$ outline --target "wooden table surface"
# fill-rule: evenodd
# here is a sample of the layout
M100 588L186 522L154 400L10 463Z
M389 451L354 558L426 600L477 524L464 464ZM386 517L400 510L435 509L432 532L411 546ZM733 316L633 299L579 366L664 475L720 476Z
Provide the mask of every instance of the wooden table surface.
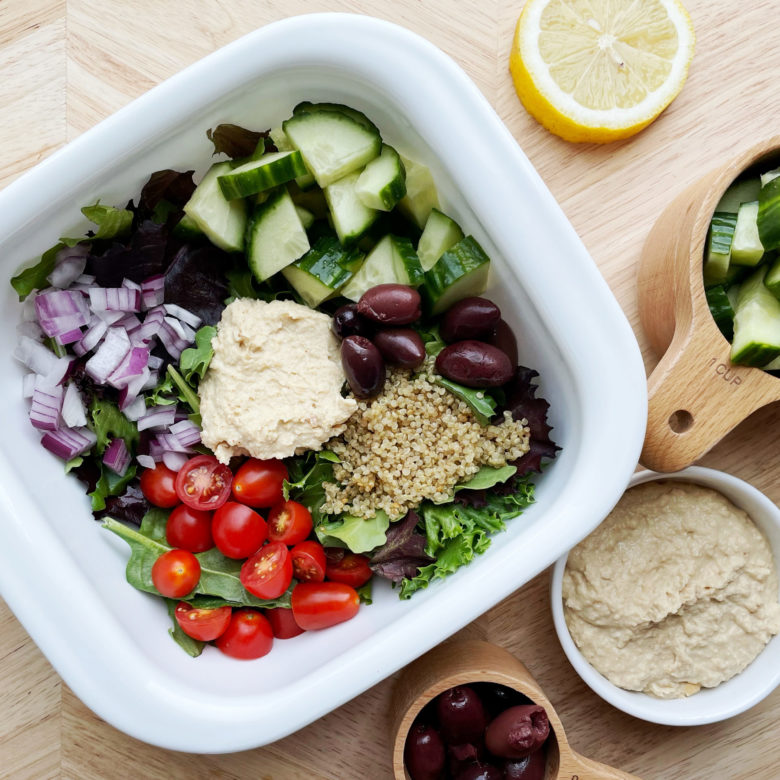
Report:
M398 22L420 33L449 53L472 77L501 116L566 212L629 318L645 355L648 371L656 364L638 324L634 275L643 240L666 202L700 174L743 147L778 132L780 53L779 0L686 0L697 33L697 48L689 78L680 96L659 120L633 139L603 147L568 144L547 133L527 115L515 96L506 66L513 25L523 3L497 0L205 0L0 0L0 187L85 130L181 68L256 27L293 14L327 10L366 13ZM383 718L393 680L387 680L293 736L262 749L221 756L184 755L148 746L113 729L87 710L59 678L8 609L0 602L0 777L16 780L48 778L254 778L389 779L389 746ZM506 646L527 664L558 709L573 748L650 780L688 778L769 780L780 777L780 690L749 712L722 724L686 729L659 727L631 718L605 704L583 684L565 659L555 636L548 607L548 571L470 625L464 632ZM780 500L776 438L778 405L758 411L703 459L703 464L733 472Z

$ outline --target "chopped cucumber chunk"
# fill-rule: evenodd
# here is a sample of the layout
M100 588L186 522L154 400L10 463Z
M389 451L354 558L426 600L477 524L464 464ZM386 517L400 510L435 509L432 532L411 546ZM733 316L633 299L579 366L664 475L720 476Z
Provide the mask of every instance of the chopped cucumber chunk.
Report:
M780 355L780 302L767 288L764 283L766 269L762 267L756 270L740 287L734 319L734 336L731 353L732 363L754 366L763 366Z
M184 212L194 223L215 245L224 250L239 252L244 249L244 237L247 219L244 200L229 200L224 196L218 181L219 176L231 170L231 163L226 161L212 166L198 185L184 208Z
M759 236L757 222L758 211L759 205L757 201L743 203L740 205L736 224L731 247L730 263L737 265L756 266L764 255L764 249Z
M490 259L473 236L467 236L444 253L430 270L426 272L421 291L431 314L440 314L462 298L479 295L486 289L490 264Z
M704 274L704 282L707 286L720 284L724 282L729 267L731 247L737 220L737 214L728 212L715 212L712 218L707 240L707 247L705 255Z
M423 278L423 271L411 240L393 235L387 235L379 241L369 253L360 269L340 293L345 297L356 301L370 288L379 284L396 283L418 287Z
M379 131L375 124L363 113L346 105L326 102L314 103L308 101L304 101L296 105L293 111L293 115L326 111L340 113L346 116L362 125L366 128L379 133Z
M737 213L741 204L747 202L751 202L757 200L761 187L761 181L757 176L737 181L730 185L718 203L715 209L716 212L728 212Z
M769 180L762 188L759 194L757 223L760 240L765 250L776 249L780 247L780 177Z
M189 214L185 213L181 219L173 229L173 235L180 238L187 239L202 237L204 233L195 221Z
M449 217L434 207L427 220L418 244L418 253L422 267L426 271L431 270L442 254L464 238L463 232L457 223Z
M779 177L780 177L780 168L776 168L772 170L761 174L760 179L761 188L771 181Z
M780 300L780 257L777 257L769 266L764 281L765 286Z
M733 337L733 329L734 309L729 295L723 286L714 286L706 289L706 298L711 313L716 324L726 339L730 341Z
M309 211L314 215L316 219L325 219L329 214L328 206L323 190L316 186L303 190L295 182L288 184L288 190L295 204Z
M295 150L292 144L291 144L282 127L280 126L269 129L269 138L279 152Z
M381 137L376 129L368 128L343 113L334 111L318 111L313 113L300 113L283 122L283 129L293 146L301 152L305 163L320 186L324 187L363 167L380 153Z
M398 206L422 231L433 208L439 208L438 194L430 170L425 166L400 155L406 172L406 195L398 202Z
M406 176L404 167L399 155L391 146L383 145L379 156L367 164L360 175L355 186L355 191L364 205L370 208L383 211L390 211L406 193Z
M314 214L310 211L301 206L296 204L295 208L304 229L307 230L312 226L315 220Z
M307 235L289 193L286 188L280 188L263 204L257 207L248 223L246 243L248 264L258 281L264 281L302 256L310 247Z
M360 176L360 172L353 172L324 188L325 197L329 207L334 227L343 245L355 243L371 225L380 213L376 209L367 207L359 197L356 190L356 186Z
M218 180L223 193L229 200L246 197L267 190L296 178L307 173L301 154L297 151L281 151L264 155L258 159L246 163L219 176Z

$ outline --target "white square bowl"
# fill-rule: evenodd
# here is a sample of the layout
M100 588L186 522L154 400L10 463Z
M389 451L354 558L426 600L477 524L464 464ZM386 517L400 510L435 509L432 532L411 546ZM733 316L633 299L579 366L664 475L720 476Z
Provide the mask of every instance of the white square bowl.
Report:
M226 121L261 129L278 124L301 99L343 102L364 111L378 124L387 142L431 166L445 210L480 241L493 260L491 295L519 336L521 361L541 372L540 393L550 401L555 440L564 449L538 482L537 502L470 565L403 602L387 585L375 587L375 602L346 624L281 642L263 660L236 662L209 648L198 660L189 659L167 636L168 618L159 600L130 588L123 579L128 547L93 522L80 484L63 474L62 463L41 448L21 397L21 368L11 357L19 306L7 281L2 287L2 322L7 335L0 348L0 397L4 411L4 434L0 443L0 592L67 684L101 717L134 737L167 748L204 753L247 749L281 738L350 699L438 643L518 588L591 531L617 502L635 467L643 438L646 415L645 375L636 340L623 314L574 231L517 144L476 87L453 61L425 40L400 27L363 16L324 14L294 18L262 28L209 56L153 90L68 145L0 193L0 267L3 279L65 235L87 229L78 209L88 203L122 204L137 194L151 171L166 167L204 171L212 155L204 130Z

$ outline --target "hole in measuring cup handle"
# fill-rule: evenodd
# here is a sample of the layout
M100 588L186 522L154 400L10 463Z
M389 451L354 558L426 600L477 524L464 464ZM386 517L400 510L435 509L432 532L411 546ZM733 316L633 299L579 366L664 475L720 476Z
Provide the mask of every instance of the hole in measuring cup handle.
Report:
M682 434L688 432L694 424L694 418L692 414L686 410L681 409L676 411L669 417L668 424L671 430L677 434Z

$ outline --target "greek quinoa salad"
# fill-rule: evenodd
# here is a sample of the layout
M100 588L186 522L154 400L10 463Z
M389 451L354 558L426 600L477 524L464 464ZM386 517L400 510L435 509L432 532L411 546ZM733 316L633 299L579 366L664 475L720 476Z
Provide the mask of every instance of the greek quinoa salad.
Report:
M489 547L491 537L533 501L532 475L557 454L547 422L547 402L535 396L535 371L518 365L517 340L495 303L483 297L491 262L477 241L442 211L428 168L397 153L365 115L344 105L304 102L279 127L260 132L224 123L207 133L218 159L196 186L192 171L157 170L125 207L91 204L81 210L94 226L85 236L65 237L10 281L23 303L15 356L28 370L22 383L30 418L44 445L86 487L94 517L130 546L126 575L131 586L166 600L175 641L193 657L209 643L233 658L258 658L269 652L274 641L347 621L370 602L374 578L389 579L403 600L461 567Z

